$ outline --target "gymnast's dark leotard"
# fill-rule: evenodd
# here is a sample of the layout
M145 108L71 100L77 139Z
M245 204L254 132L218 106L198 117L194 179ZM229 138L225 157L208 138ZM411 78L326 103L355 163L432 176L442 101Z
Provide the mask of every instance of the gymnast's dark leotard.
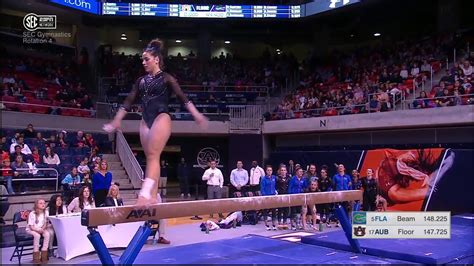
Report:
M148 74L137 79L131 91L124 102L123 106L128 112L133 104L139 97L143 110L142 117L148 128L151 128L155 119L159 114L164 113L169 114L169 101L172 91L173 91L180 100L185 104L189 102L188 99L181 89L175 78L169 74L164 72L160 72L153 76Z

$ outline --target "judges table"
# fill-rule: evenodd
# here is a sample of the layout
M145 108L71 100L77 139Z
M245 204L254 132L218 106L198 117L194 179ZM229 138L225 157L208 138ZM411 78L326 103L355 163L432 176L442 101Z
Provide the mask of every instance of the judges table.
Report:
M53 216L48 217L52 224L56 235L58 247L57 254L66 261L78 256L95 251L91 243L87 237L89 233L87 227L81 225L81 214L78 213ZM105 243L108 248L126 248L139 228L145 222L133 222L114 225L110 225L98 226L97 230L101 235Z

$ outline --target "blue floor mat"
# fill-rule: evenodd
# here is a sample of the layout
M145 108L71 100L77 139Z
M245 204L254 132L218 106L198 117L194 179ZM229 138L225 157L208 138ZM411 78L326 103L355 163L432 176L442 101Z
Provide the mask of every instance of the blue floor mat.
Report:
M451 228L451 239L444 240L436 239L367 239L359 240L361 247L365 250L365 254L387 258L404 260L419 263L435 264L455 262L474 255L473 234L474 227L452 223ZM350 251L352 250L343 231L341 230L324 234L320 234L301 238L302 243L332 248L339 250Z
M474 227L474 214L462 214L460 215L452 216L451 219L451 224L455 224L460 225L470 226Z
M145 251L140 253L135 261L135 264L243 264L308 264L325 263L364 264L406 264L411 262L381 258L321 247L272 239L259 236L249 235L238 238L199 243L150 251ZM85 264L100 264L99 260L88 262ZM117 256L113 261L118 262Z

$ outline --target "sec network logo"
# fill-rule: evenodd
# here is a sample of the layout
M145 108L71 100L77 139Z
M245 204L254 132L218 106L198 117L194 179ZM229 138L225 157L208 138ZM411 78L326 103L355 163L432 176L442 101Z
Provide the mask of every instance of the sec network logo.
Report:
M40 29L56 29L56 15L38 15L34 13L29 13L24 16L23 21L23 25L26 30L30 31L34 31Z
M366 212L354 211L353 214L352 219L352 223L355 224L366 224L367 221Z

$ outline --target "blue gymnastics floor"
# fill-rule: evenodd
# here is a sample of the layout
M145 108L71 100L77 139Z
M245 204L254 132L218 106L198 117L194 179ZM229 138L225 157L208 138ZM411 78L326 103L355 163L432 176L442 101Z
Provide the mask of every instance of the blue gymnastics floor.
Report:
M471 219L453 215L451 225L451 239L418 239L414 240L406 239L365 239L359 240L361 247L365 250L365 254L387 258L404 260L417 263L432 264L455 263L474 263L474 227ZM343 231L335 231L328 233L304 237L300 238L302 243L331 248L338 250L351 251L351 248Z
M410 262L360 254L323 247L272 239L266 237L251 235L247 235L242 237L216 241L193 244L150 251L140 252L134 264L323 264L327 263L338 264L410 264ZM99 260L88 262L86 264L100 264ZM118 258L114 258L114 262L118 262Z

